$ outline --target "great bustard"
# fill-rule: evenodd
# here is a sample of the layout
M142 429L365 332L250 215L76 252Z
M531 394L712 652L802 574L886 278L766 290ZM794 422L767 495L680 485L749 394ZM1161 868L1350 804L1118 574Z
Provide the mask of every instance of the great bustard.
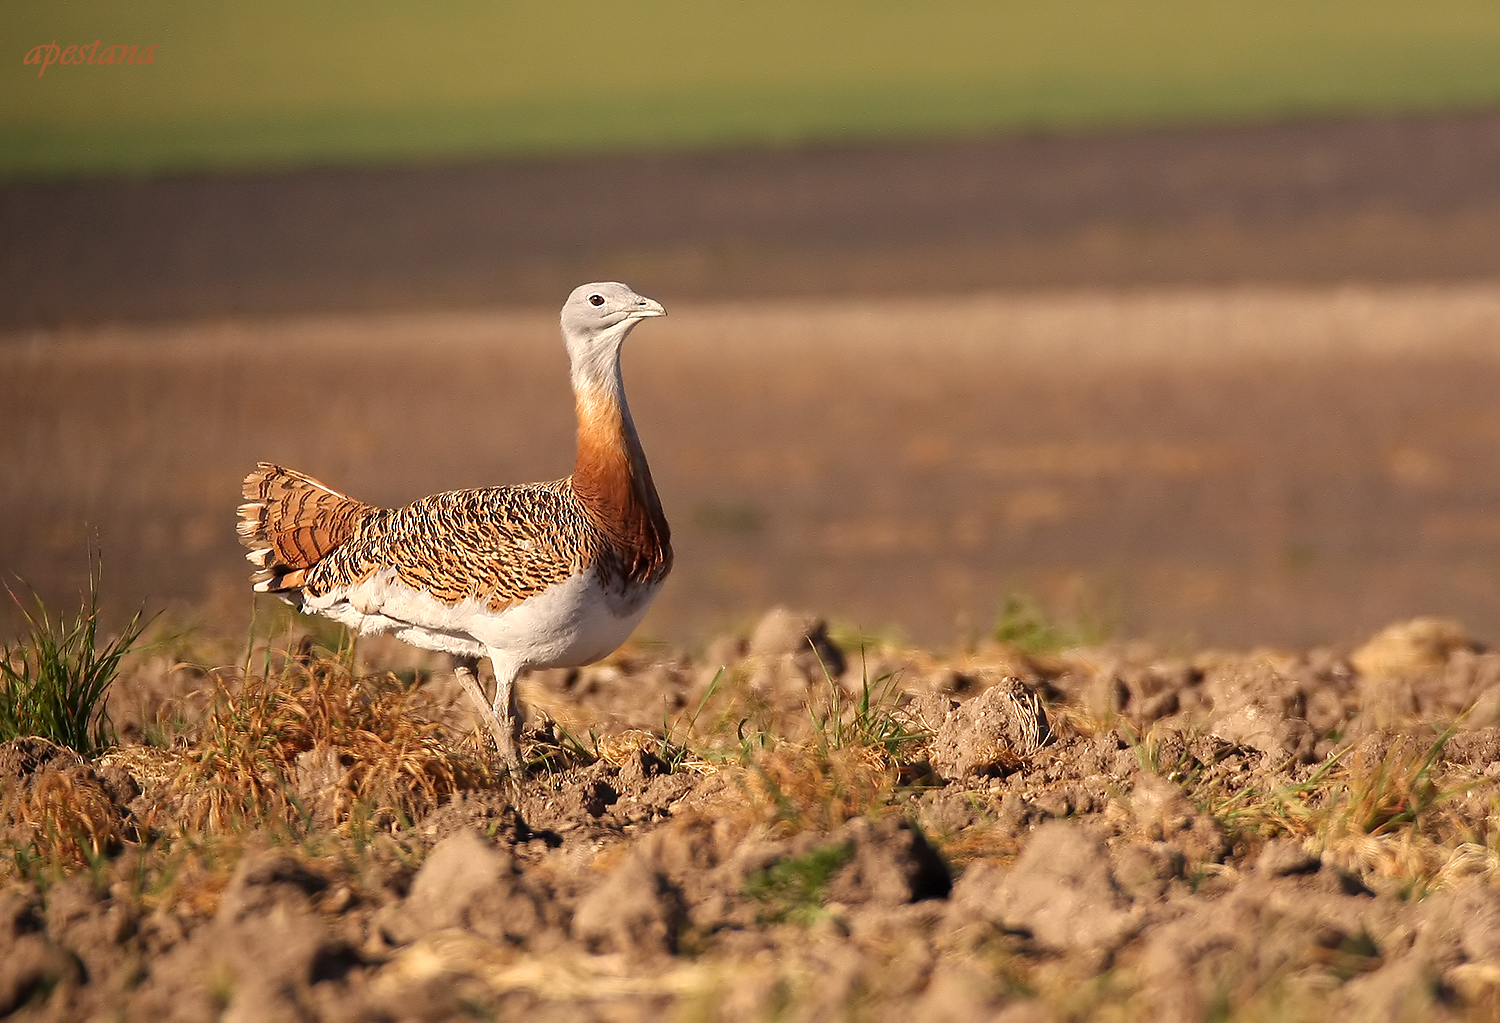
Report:
M518 767L515 680L524 669L583 665L606 657L632 633L673 565L669 528L627 405L620 368L621 343L642 318L666 315L663 306L618 283L595 283L576 288L562 308L561 327L569 355L577 416L577 456L572 476L552 482L448 492L396 509L379 509L354 500L301 473L263 462L245 479L238 534L257 570L250 576L256 591L273 593L304 612L322 614L364 634L388 632L416 646L454 655L456 675L477 706L507 764ZM477 678L477 661L488 655L497 681L493 705L487 704Z

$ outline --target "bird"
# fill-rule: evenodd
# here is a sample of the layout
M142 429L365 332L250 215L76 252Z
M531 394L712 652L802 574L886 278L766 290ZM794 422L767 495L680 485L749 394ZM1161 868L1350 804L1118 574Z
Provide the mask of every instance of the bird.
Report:
M670 531L624 392L621 362L622 345L639 321L667 314L662 305L615 281L578 286L563 305L559 322L569 358L577 422L577 449L572 475L555 481L451 491L391 509L365 504L297 471L263 461L244 480L238 527L256 592L273 594L302 612L326 616L361 634L389 633L414 646L453 655L455 676L473 701L507 768L519 771L516 680L524 670L585 665L605 658L630 637L674 565ZM478 681L478 661L488 656L497 685L489 703Z

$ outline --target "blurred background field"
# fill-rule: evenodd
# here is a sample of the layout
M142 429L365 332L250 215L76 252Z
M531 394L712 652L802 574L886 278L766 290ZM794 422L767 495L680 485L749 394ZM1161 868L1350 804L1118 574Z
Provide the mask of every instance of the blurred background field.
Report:
M72 4L13 3L0 30L12 71L0 78L0 177L277 166L594 151L802 143L1123 124L1210 123L1349 113L1474 109L1500 101L1500 9L1485 0L1148 0L986 0L769 2L654 0L624 5L597 2L292 3L282 0L252 5L115 4L90 0ZM95 41L160 46L151 67L21 67L22 55L38 44L87 45Z
M555 308L577 282L621 278L672 310L633 338L625 361L632 402L679 541L678 567L645 630L688 642L776 603L803 604L855 626L944 645L988 633L1014 593L1087 632L1179 642L1304 644L1358 638L1394 618L1431 612L1463 619L1480 638L1500 636L1500 426L1493 411L1500 354L1500 7L1482 2L1074 2L1059 3L555 4L19 5L0 28L11 65L0 85L0 572L61 600L83 584L88 537L104 545L106 598L117 611L148 602L242 627L250 604L232 524L239 480L257 458L283 461L367 500L396 504L438 489L562 476L571 462L571 419ZM29 48L97 40L160 47L149 67L25 66Z
M1398 617L1437 613L1465 620L1482 636L1500 616L1500 367L1500 288L1476 286L1067 293L1049 296L674 303L669 317L632 336L624 366L633 409L674 529L678 566L643 627L644 635L693 645L777 602L816 608L847 624L944 647L987 637L1013 594L1086 637L1149 637L1172 646L1351 641ZM440 489L563 476L572 462L572 412L553 310L390 314L142 327L89 327L0 345L8 399L0 408L0 563L62 596L83 584L85 539L96 533L104 549L107 597L179 601L180 616L228 624L248 620L249 592L232 526L239 476L259 458L296 466L371 503L398 504Z

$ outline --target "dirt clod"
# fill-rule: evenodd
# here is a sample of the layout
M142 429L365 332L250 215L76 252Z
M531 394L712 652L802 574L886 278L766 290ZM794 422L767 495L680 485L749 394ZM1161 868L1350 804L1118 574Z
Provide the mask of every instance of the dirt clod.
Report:
M930 763L945 779L954 780L974 775L999 776L1017 769L1050 738L1046 715L1039 695L1021 679L1006 676L976 698L952 705L937 729L929 756Z
M0 1014L9 1014L58 986L78 986L86 977L76 956L41 934L25 934L9 945L0 959Z
M1230 847L1220 823L1194 806L1179 786L1155 775L1143 774L1137 778L1131 797L1131 807L1138 826L1148 837L1167 844L1178 850L1188 861L1194 863L1217 862L1228 852Z
M439 929L459 927L496 942L519 941L535 935L545 925L543 911L528 891L519 883L513 855L470 830L460 831L436 845L412 881L410 892L402 907L410 928L395 935L403 944Z
M1351 654L1349 661L1362 676L1385 679L1396 678L1442 668L1456 652L1474 650L1475 646L1460 624L1443 619L1420 618L1388 626Z
M987 864L970 867L953 890L955 908L1032 940L1038 947L1056 952L1073 952L1095 957L1099 965L1139 929L1140 920L1128 911L1128 904L1113 878L1105 845L1084 826L1072 821L1050 821L1038 826L1014 867L1008 870Z
M1317 871L1321 865L1321 858L1317 853L1306 848L1304 844L1288 839L1278 839L1267 843L1255 861L1255 871L1273 877L1308 873Z
M876 823L857 818L832 837L835 842L847 842L852 850L849 860L830 881L825 894L828 899L848 906L868 902L891 907L927 899L947 898L952 885L948 867L919 830L904 820L887 820Z
M828 636L826 622L815 614L776 608L764 615L757 624L750 637L748 651L753 656L772 658L791 657L808 669L817 668L836 678L845 672L844 655Z
M667 878L643 854L631 853L596 887L581 900L573 918L572 933L594 951L622 953L632 957L645 958L675 952L679 932L685 920L685 909L680 894Z

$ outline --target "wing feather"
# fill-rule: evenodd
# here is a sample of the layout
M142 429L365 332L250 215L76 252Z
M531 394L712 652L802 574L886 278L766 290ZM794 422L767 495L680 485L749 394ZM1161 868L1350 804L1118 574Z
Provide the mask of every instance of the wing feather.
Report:
M352 587L379 574L449 606L476 599L500 611L568 578L591 560L600 542L564 481L549 483L451 492L428 497L400 509L376 512L362 523L362 528L309 570L306 586L316 596Z

